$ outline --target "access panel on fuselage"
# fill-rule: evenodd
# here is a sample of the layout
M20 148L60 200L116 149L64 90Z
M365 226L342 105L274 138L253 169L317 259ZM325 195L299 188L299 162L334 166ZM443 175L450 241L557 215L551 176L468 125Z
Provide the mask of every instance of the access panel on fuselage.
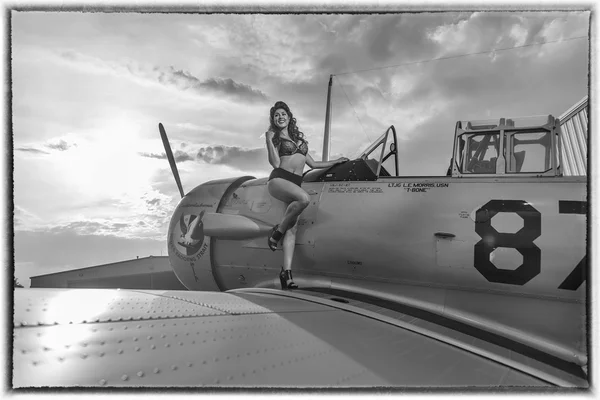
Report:
M578 269L586 252L586 181L578 178L535 178L461 179L445 177L434 178L387 178L374 182L337 182L325 183L315 226L315 259L319 260L316 272L339 277L384 279L389 282L425 284L453 288L477 288L502 292L554 296L565 299L580 300L584 298L585 284Z

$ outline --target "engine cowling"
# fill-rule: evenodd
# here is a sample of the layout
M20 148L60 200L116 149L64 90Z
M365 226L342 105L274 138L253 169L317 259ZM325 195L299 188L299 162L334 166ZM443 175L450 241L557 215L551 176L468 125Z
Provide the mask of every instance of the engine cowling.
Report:
M211 237L218 237L232 239L250 238L254 236L265 236L270 228L267 224L241 216L223 214L219 213L231 198L233 193L245 182L256 178L250 176L224 179L210 181L200 185L183 197L173 213L168 232L168 250L169 260L174 272L183 285L190 290L216 291L225 290L219 282L215 275L211 242Z

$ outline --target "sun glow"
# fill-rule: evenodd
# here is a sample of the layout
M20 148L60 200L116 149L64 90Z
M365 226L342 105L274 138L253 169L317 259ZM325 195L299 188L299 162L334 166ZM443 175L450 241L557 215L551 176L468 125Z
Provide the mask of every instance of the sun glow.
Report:
M51 349L58 349L68 345L86 340L92 333L92 329L90 325L81 323L85 321L90 322L96 319L107 310L109 304L114 298L114 293L103 291L97 291L87 289L83 291L79 290L73 291L63 292L59 294L49 302L47 314L48 321L60 324L46 330L45 334L40 337L41 345Z
M60 293L54 298L49 303L46 316L49 321L60 324L47 330L45 335L40 338L42 346L54 349L85 340L92 333L90 325L80 323L84 321L93 321L108 309L108 305L115 297L113 292L105 291L96 291L87 289L85 290L69 291Z
M108 304L114 299L115 295L113 291L95 290L81 290L67 291L59 294L48 304L47 315L48 320L62 324L71 322L75 323L94 320L108 308Z
M78 139L77 146L69 151L54 155L63 181L75 183L72 189L77 195L89 198L125 197L141 195L149 186L150 180L154 171L151 165L157 165L151 160L143 159L138 155L141 138L139 126L123 117L119 117L107 122L104 126L96 128L80 135Z

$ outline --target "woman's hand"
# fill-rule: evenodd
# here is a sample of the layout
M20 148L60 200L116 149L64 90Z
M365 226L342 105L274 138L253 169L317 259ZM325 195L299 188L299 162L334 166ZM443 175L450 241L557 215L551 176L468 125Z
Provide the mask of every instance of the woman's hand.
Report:
M272 141L273 137L274 137L275 133L270 126L268 130L265 134L267 140Z
M338 164L344 163L348 161L349 161L349 159L345 157L341 157L334 161Z

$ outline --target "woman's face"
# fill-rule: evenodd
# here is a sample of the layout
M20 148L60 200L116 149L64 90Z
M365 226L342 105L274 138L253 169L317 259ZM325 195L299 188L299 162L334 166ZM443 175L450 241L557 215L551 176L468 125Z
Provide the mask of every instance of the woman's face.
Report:
M276 127L280 128L278 129L283 129L287 127L289 123L289 116L287 112L283 109L281 108L276 110L273 117L273 121Z

